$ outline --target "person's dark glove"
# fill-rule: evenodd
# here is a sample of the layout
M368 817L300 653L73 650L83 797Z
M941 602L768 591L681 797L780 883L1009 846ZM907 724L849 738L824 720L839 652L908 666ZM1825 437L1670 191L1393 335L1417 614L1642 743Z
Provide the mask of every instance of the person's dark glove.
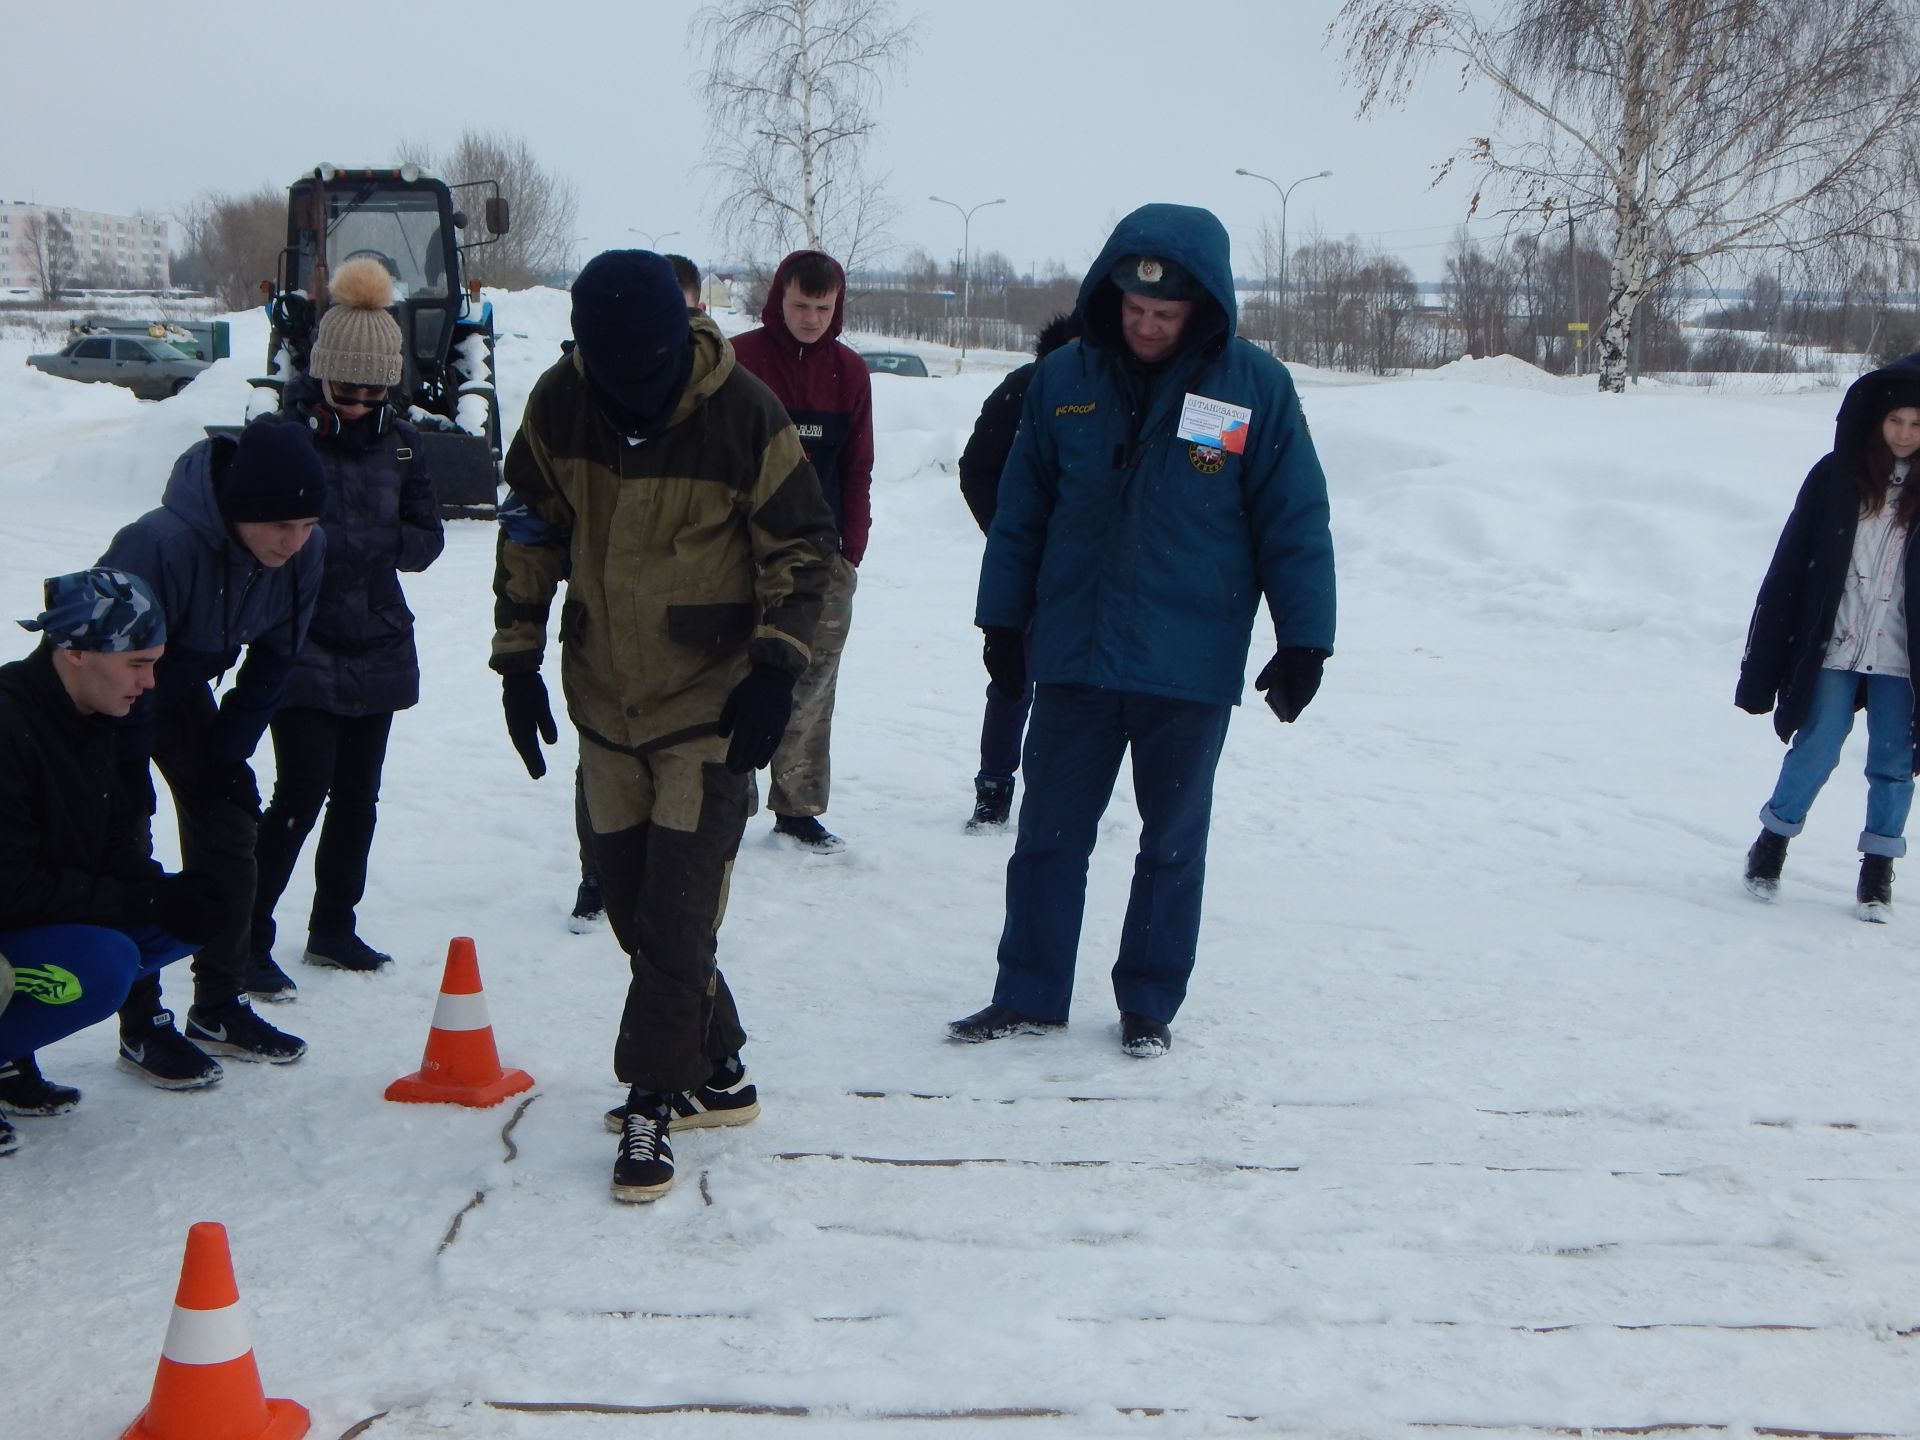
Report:
M1255 679L1255 688L1264 693L1267 704L1282 722L1293 722L1311 701L1321 684L1324 664L1330 653L1314 647L1289 647L1279 649Z
M1024 693L1027 681L1026 641L1022 631L1004 627L984 627L983 659L993 687L1006 699L1017 701Z
M505 674L503 678L503 703L507 728L512 744L522 759L531 777L538 779L546 773L547 767L539 742L543 738L548 745L557 743L558 733L543 680L537 670Z
M230 891L214 875L202 870L190 870L144 883L141 888L140 903L151 922L167 933L190 944L203 944L213 939L229 919Z
M773 666L756 663L725 699L716 730L721 737L731 737L725 762L729 771L740 775L769 764L785 733L792 711L792 693L797 676Z
M249 763L245 760L213 764L205 774L202 795L209 801L233 806L257 817L260 812L261 804L256 778Z

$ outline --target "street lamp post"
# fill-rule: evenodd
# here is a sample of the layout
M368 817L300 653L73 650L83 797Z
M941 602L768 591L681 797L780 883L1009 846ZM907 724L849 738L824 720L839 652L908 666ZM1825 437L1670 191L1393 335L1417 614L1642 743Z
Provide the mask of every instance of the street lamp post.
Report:
M677 235L682 232L674 231L657 234L628 226L628 232L640 236L646 240L648 249L659 253L659 242Z
M1289 257L1287 243L1287 210L1288 200L1293 189L1309 180L1330 177L1333 172L1329 169L1301 177L1284 187L1269 177L1243 168L1236 168L1235 174L1265 181L1280 195L1281 205L1280 250L1281 281L1278 311L1277 346L1280 356L1283 360L1287 349L1287 301Z
M970 291L971 269L970 244L970 225L971 215L980 209L1006 203L1003 198L982 202L970 208L963 208L957 203L931 195L928 200L952 207L963 215L963 327L960 359L955 372L963 368L970 331Z

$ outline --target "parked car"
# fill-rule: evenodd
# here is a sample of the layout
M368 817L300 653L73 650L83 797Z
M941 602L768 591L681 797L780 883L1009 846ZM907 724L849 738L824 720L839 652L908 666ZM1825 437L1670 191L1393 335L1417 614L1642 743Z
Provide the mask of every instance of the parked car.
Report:
M102 382L121 385L142 398L161 399L176 394L209 366L210 362L189 358L173 347L145 336L88 335L76 338L58 353L27 356L27 364L48 374L84 382Z
M927 378L930 374L921 356L910 352L881 351L877 352L864 352L862 356L870 373L892 374L907 377Z

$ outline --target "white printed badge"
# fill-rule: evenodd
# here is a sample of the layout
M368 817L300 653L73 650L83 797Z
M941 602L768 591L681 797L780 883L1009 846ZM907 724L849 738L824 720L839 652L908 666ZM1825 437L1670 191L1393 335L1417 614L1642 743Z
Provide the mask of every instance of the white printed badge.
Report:
M1233 454L1244 454L1251 409L1188 392L1185 396L1176 434L1178 438L1200 446Z

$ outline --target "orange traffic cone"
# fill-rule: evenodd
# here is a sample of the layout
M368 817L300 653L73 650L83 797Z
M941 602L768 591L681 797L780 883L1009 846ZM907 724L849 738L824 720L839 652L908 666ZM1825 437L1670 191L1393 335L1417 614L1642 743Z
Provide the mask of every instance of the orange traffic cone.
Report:
M475 1107L491 1106L534 1085L533 1077L520 1070L502 1071L481 985L473 939L462 937L451 940L442 984L420 1070L393 1082L384 1092L387 1100L400 1102L451 1103Z
M224 1225L202 1221L190 1227L177 1295L148 1405L120 1440L296 1440L309 1432L308 1410L292 1400L265 1398L239 1300Z

